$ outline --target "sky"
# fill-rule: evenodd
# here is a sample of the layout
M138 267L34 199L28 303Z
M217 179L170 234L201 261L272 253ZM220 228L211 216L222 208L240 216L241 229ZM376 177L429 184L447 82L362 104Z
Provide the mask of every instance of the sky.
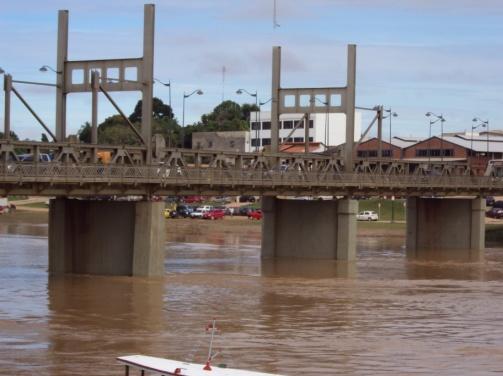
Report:
M346 44L357 43L357 79L356 102L358 106L371 107L381 104L399 113L392 126L393 135L427 137L430 123L424 114L429 111L445 116L444 132L470 130L474 116L490 121L491 129L503 129L502 89L503 85L503 0L277 0L277 20L281 27L273 28L273 0L160 0L156 3L155 78L172 83L172 105L176 117L181 123L183 94L200 88L205 94L192 96L186 100L186 123L195 122L221 102L222 97L241 103L255 101L251 96L235 94L239 88L258 93L259 100L266 101L271 97L272 46L282 46L282 87L344 86L346 78ZM12 74L14 79L55 82L55 73L38 71L41 65L56 66L57 10L70 10L69 33L69 60L140 57L142 52L143 2L134 0L17 0L4 0L0 14L0 67ZM17 88L50 127L54 130L55 94L53 88L17 84ZM91 118L91 93L68 95L68 133L76 133L82 124ZM13 99L12 128L21 138L39 139L43 130L17 100ZM132 112L140 93L114 93L111 94L127 115ZM99 121L117 113L104 97L99 98ZM156 83L153 94L168 103L168 88ZM373 113L365 112L362 129L370 122ZM222 66L226 67L225 84L222 85ZM0 120L3 124L4 109L0 107ZM433 134L439 134L438 124L433 126Z

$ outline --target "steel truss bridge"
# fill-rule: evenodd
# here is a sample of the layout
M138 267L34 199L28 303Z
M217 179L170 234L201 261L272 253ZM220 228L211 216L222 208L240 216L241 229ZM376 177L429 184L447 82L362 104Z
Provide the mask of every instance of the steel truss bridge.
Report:
M486 176L472 176L467 163L451 162L423 162L386 159L356 159L350 168L345 168L343 158L313 154L220 152L216 151L175 149L154 145L152 163L146 164L147 147L117 146L74 143L55 143L0 141L0 195L8 194L86 197L90 196L161 195L187 195L191 194L212 195L236 195L241 194L294 196L317 195L351 196L396 195L406 196L493 195L503 193L503 178L490 174ZM51 154L54 159L50 162L37 162L41 153ZM96 161L99 153L108 153L110 160L107 164ZM21 152L34 156L30 162L21 162L18 157Z

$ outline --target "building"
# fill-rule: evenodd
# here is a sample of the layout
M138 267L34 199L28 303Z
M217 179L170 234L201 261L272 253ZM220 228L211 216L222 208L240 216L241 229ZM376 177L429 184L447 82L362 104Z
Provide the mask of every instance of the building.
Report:
M410 146L415 144L420 141L420 139L409 137L410 138L400 137L393 137L390 144L389 139L381 141L382 158L390 158L400 159L403 157L403 153L404 149ZM375 137L368 140L361 142L356 148L356 154L358 158L378 158L379 143L379 139Z
M503 158L503 136L496 133L484 134L466 132L462 133L451 133L442 137L436 136L429 138L408 147L404 149L403 158L407 160L440 161L438 160L464 161L468 162L472 171L478 175L482 175L486 168L489 160Z
M192 149L201 149L210 150L212 149L222 151L249 152L251 151L250 144L250 131L224 131L220 132L196 132L192 133Z
M345 132L346 128L345 115L337 113L324 114L324 113L310 114L309 129L309 141L322 144L325 149L331 146L338 145L345 142ZM271 144L271 113L268 111L250 112L251 146L252 150L258 150L263 147ZM285 114L280 116L279 133L280 143L305 143L305 130L303 121L296 127L299 120L303 118L303 114ZM359 139L361 131L361 113L357 111L355 114L355 142Z

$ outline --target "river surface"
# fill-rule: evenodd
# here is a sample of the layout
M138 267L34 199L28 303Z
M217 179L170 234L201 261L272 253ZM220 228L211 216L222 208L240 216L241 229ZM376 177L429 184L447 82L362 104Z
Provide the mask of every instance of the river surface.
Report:
M260 226L248 223L226 226L222 222L200 225L200 221L167 223L170 233L166 248L166 277L152 280L129 278L77 276L50 278L47 273L47 226L43 217L25 215L7 223L0 223L0 375L121 375L123 371L114 361L117 356L138 353L204 363L209 339L204 329L211 318L217 318L220 331L215 341L216 350L221 352L214 361L231 367L291 375L487 375L503 372L503 249L487 249L484 255L457 254L429 255L419 259L406 256L403 235L360 232L358 240L358 261L353 264L330 262L287 261L261 263L259 250Z

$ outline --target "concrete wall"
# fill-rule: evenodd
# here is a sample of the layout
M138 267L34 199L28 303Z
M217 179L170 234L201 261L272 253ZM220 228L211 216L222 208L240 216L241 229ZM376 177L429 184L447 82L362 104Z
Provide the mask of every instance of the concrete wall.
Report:
M250 132L246 131L224 131L220 132L194 132L192 135L192 148L195 149L215 150L224 151L247 152L251 151L250 136Z
M356 222L357 202L352 200L323 201L315 200L283 200L272 197L262 197L262 208L264 216L262 227L262 258L298 258L352 260L356 259Z
M480 198L473 199L427 198L409 197L407 201L407 251L411 254L423 250L483 250L485 241L485 200Z
M159 276L164 274L164 245L165 233L162 216L163 203L146 202L121 202L56 199L51 200L49 214L49 273L54 274L72 273L83 274L138 276Z

